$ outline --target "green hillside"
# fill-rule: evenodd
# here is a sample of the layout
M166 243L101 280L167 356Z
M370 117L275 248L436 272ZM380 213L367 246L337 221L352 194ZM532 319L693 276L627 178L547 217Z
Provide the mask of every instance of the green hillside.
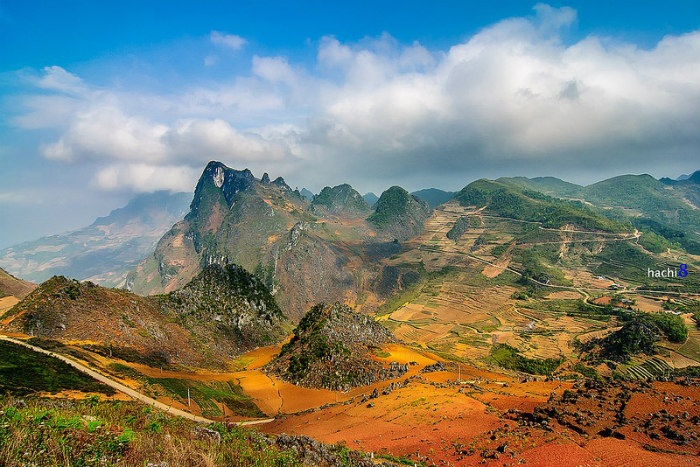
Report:
M407 239L419 233L422 229L423 223L430 213L430 209L427 203L413 196L401 187L393 186L382 193L375 206L375 212L367 218L370 223L401 240Z
M580 202L558 199L536 191L519 188L507 183L482 179L469 184L454 196L464 206L472 206L485 207L488 212L502 217L533 222L540 222L544 227L557 228L570 224L586 230L597 230L614 232L629 230L631 226L607 218L597 213Z

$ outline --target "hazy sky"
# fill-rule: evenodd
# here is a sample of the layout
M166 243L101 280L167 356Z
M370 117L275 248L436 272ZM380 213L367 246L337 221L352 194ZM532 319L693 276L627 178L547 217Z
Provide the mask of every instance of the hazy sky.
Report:
M646 173L673 177L700 169L700 3L696 1L578 1L559 3L456 1L278 1L0 1L0 247L81 226L121 205L136 193L165 189L191 191L206 162L215 158L234 168L250 168L255 175L283 176L291 186L313 190L347 181L359 190L380 192L395 183L412 190L431 186L455 190L480 177L552 175L582 184L624 173Z

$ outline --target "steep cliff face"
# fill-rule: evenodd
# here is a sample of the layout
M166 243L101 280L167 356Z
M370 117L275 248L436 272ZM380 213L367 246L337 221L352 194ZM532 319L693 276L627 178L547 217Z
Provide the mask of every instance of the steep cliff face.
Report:
M387 344L397 342L396 338L385 328L371 318L354 312L347 306L337 303L329 307L322 304L316 305L308 311L294 331L294 336L290 342L283 347L279 356L268 365L269 370L290 381L303 386L336 390L348 390L353 387L367 385L374 382L402 376L407 370L406 366L395 364L385 365L373 358L373 352Z

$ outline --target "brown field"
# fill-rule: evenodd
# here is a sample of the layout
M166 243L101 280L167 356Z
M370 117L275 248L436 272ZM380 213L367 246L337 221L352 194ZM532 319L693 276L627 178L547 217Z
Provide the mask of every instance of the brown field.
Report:
M0 298L0 316L19 302L19 301L16 297L12 296L8 296ZM3 324L7 324L5 323L3 322Z
M573 291L558 291L549 294L544 298L550 299L573 300L578 300L582 298L582 296L579 292Z

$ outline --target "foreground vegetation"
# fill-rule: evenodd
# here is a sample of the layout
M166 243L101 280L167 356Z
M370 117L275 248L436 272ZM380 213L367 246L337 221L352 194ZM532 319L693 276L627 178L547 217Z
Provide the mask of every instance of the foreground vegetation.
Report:
M543 375L551 375L559 366L564 360L551 358L544 359L528 358L521 355L516 348L506 344L498 344L491 349L491 357L494 362L505 368L532 374Z
M17 395L28 394L34 392L47 392L54 393L64 390L78 390L88 392L97 392L110 395L114 393L113 389L92 379L69 365L55 358L34 352L20 345L0 340L0 389L1 393L10 392Z
M361 454L350 451L341 445L327 446L306 438L282 436L274 438L231 425L218 424L206 428L188 420L172 417L135 402L111 401L99 401L97 397L80 400L30 398L20 399L10 396L0 397L0 465L7 466L108 466L117 465L144 466L148 464L178 466L209 466L218 465L235 466L368 465ZM299 445L306 446L305 450L298 450Z

